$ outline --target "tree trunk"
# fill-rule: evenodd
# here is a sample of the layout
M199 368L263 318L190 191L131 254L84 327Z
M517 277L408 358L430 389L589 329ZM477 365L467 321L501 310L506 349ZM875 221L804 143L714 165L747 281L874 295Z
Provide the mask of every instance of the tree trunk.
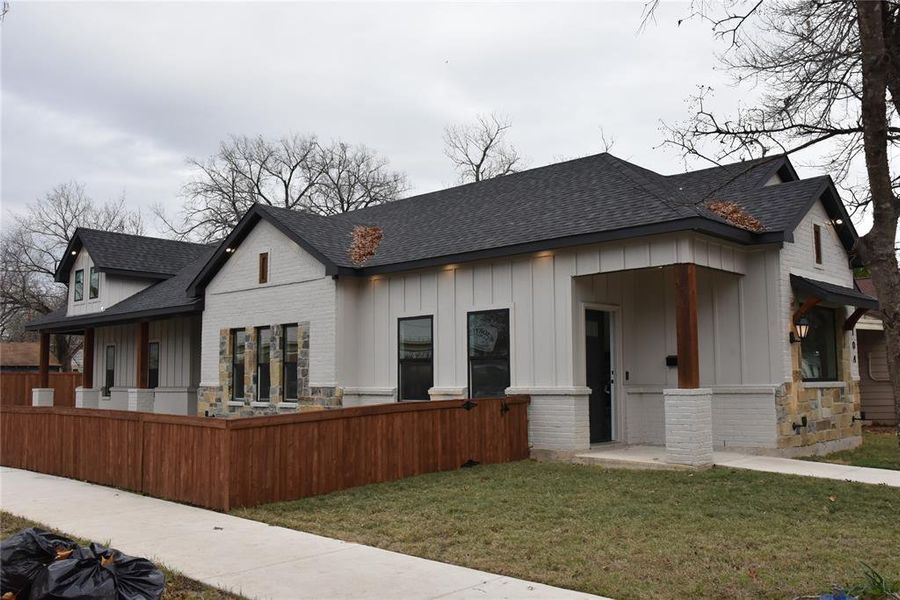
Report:
M898 201L893 192L887 149L887 83L889 60L884 38L883 23L884 13L888 8L886 2L859 0L857 6L862 59L863 89L861 111L864 133L865 159L871 195L873 215L873 228L860 239L859 254L870 270L880 303L886 341L888 370L892 386L900 436L900 273L894 248L898 217Z

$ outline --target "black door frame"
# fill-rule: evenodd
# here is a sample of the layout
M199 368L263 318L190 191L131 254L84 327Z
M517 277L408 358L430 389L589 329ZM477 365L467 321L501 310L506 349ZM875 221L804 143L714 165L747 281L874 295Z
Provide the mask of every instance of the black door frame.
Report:
M580 345L582 355L580 360L585 369L584 374L584 383L586 387L587 377L587 355L586 348L587 326L587 311L605 312L609 315L610 347L612 381L610 387L610 401L611 405L610 418L611 441L606 443L617 442L621 441L621 429L619 421L620 407L618 400L620 396L618 392L620 378L618 368L620 361L619 332L621 311L619 306L594 303L582 302L581 312Z

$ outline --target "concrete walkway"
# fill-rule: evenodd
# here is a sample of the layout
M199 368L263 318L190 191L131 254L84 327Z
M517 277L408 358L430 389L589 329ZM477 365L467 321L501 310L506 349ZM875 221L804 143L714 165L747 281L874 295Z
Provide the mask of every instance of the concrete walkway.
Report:
M0 466L0 505L5 511L37 521L71 535L108 544L128 554L150 558L201 582L254 598L317 599L385 598L400 599L549 599L569 600L599 598L594 596L305 533L87 483Z
M821 478L900 487L900 471L807 461L802 460L724 452L714 452L713 459L716 466ZM583 463L638 468L657 468L661 469L688 468L665 463L665 448L658 446L626 446L622 447L599 448L576 455L576 461Z

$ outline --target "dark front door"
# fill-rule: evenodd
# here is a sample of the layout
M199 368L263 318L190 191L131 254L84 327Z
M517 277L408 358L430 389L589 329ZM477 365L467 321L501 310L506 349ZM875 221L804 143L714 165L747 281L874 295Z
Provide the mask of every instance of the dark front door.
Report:
M591 444L612 441L612 369L610 312L595 310L587 310L585 317L586 341L586 384L591 390L589 405L590 439Z

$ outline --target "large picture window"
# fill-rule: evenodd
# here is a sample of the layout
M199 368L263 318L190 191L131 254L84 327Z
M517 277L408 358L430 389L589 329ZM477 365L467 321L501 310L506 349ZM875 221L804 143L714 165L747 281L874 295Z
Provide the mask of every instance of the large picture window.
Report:
M80 269L75 271L74 294L74 302L82 301L83 299L84 274L84 270Z
M160 347L159 342L150 342L148 346L148 376L147 380L148 384L148 388L153 389L159 387L159 381Z
M398 356L399 400L426 400L430 399L428 391L433 385L433 319L430 315L422 317L404 318L398 320Z
M509 309L468 312L467 326L468 350L468 372L469 394L471 398L503 396L510 383L510 334Z
M94 299L98 298L99 292L99 273L95 267L91 267L89 273L89 298Z
M245 373L245 354L246 332L242 329L232 330L232 400L243 400L245 393L244 383Z
M109 397L111 388L115 385L115 360L116 350L114 345L107 345L105 351L105 362L104 367L105 371L104 384L102 395L105 397Z
M804 381L838 381L837 335L835 310L821 307L815 307L805 314L809 324L808 333L801 343L801 373Z
M271 327L261 327L256 329L257 337L257 400L262 401L268 401L270 397L271 380L270 373L270 359Z
M285 325L283 328L283 348L282 350L284 374L283 375L285 400L297 400L299 395L298 392L298 325Z

